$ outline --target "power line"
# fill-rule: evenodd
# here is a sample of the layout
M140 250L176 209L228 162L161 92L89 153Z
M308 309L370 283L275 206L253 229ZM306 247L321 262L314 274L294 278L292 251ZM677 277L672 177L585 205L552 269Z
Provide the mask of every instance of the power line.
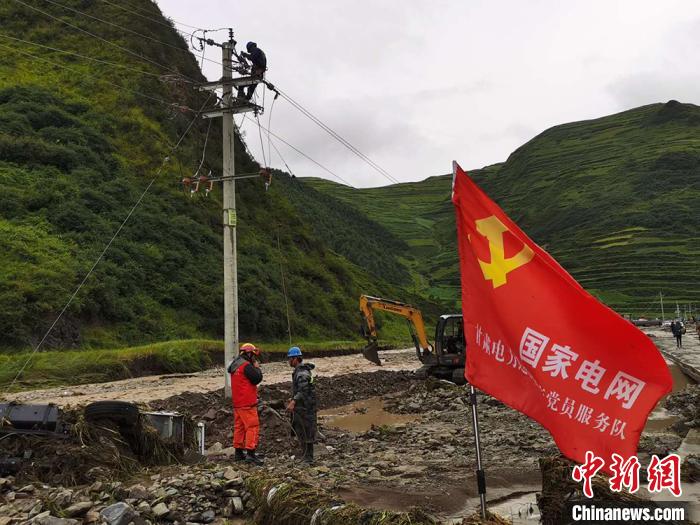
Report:
M122 86L110 81L95 75L90 75L89 78L96 78L107 84L117 87L121 90L126 91L172 108L175 107L189 111L194 111L190 108L172 103L127 87ZM12 47L4 45L0 43L0 47L32 58L39 61L67 70L79 76L85 75L82 72L60 63L40 57L31 53Z
M41 44L34 42L14 37L1 33L0 32L0 37L35 46L65 54L82 58L104 64L129 70L135 73L146 75L158 78L160 78L161 75L129 66L92 57L91 57L70 51Z
M191 54L189 49L184 49L181 47L135 31L129 28L122 26L87 13L62 4L53 0L42 0L44 1L97 21L101 22L110 26L117 28L146 39L152 41L188 54L189 56ZM210 59L204 58L202 60L207 60L220 65L220 63ZM172 26L167 25L172 29Z
M339 180L344 184L352 188L352 184L323 165L302 151L298 148L294 146L278 135L274 133L267 129L258 122L250 118L246 115L244 115L244 120L247 119L256 124L263 130L265 131L281 142L283 143L328 173L335 178Z
M293 172L289 166L279 150L274 142L270 142L270 143L282 162L285 166L287 170L287 172L293 176L295 176ZM268 133L268 138L270 138L270 136Z
M42 338L27 358L22 366L8 387L8 391L14 384L31 361L33 357L46 340L48 336L70 306L77 295L94 271L97 266L140 204L160 174L164 167L170 159L170 155L176 151L196 121L209 100L209 96L176 143L171 149L169 155L164 158L156 173L139 197L104 248L75 290Z
M61 23L88 35L136 57L159 67L165 70L183 77L193 82L198 82L195 80L190 78L176 70L155 61L147 57L141 55L127 48L71 23L64 20L45 11L28 4L22 0L13 0L16 2L53 19Z
M145 12L145 11L134 6L130 6L126 7L113 3L108 0L100 0L107 4L120 9L129 13L152 21L164 26L168 27L172 29L173 27L172 25L161 21L157 19L150 16L139 14L139 12ZM203 28L198 27L186 24L187 23L179 22L169 17L168 17L172 22L193 29L198 30L202 30ZM191 36L193 34L181 31L176 28L174 28L178 31L187 34Z
M400 181L366 155L304 107L282 91L278 90L281 96L330 135L380 174L393 183L400 183ZM52 18L60 22L120 49L160 67L194 81L190 78L176 70L145 57L113 42L72 24L19 0L14 1ZM58 3L52 0L43 0L100 21L120 28L152 40L152 38L111 23ZM106 0L101 0L108 4L139 16L145 16ZM193 26L188 26L198 30L204 30ZM265 161L264 146L262 152ZM162 25L172 26L159 22ZM153 22L157 20L150 18ZM160 43L164 42L155 39Z
M380 166L348 141L305 108L281 90L277 89L281 96L311 120L362 160L372 167L376 171L393 183L400 183L400 181L394 177L386 170Z

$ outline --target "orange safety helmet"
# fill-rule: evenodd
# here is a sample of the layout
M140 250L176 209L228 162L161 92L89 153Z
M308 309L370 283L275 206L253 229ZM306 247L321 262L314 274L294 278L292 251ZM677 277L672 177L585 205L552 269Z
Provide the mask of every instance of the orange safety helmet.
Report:
M251 353L256 356L260 356L260 349L257 348L254 344L250 343L246 343L240 346L240 353Z

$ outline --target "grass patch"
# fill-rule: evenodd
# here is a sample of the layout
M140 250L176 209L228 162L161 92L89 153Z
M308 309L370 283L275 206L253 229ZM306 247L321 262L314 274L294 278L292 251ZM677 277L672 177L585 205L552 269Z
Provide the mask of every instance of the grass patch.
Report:
M223 343L215 340L183 340L158 343L135 347L107 350L48 351L34 354L27 352L0 354L0 389L7 391L15 391L35 388L78 384L92 382L104 382L157 373L185 373L203 370L212 366L223 359ZM16 382L11 383L21 370Z
M165 342L134 347L114 349L65 350L38 352L32 356L30 352L0 353L0 391L11 392L43 388L113 381L149 375L198 372L224 363L224 346L223 341L198 339ZM340 340L334 341L295 342L310 358L360 352L366 342L362 340ZM256 343L263 350L263 359L282 360L290 345L285 342ZM409 347L412 343L407 335L403 338L396 336L382 337L381 345L393 347ZM20 371L19 377L13 381Z

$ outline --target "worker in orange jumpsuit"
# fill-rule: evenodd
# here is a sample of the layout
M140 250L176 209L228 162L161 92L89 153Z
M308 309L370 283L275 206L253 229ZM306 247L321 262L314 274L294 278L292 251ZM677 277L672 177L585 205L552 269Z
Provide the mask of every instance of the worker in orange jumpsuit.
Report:
M264 378L257 359L261 351L251 343L241 344L239 356L231 362L228 368L231 379L232 398L234 415L234 424L233 445L235 449L234 460L239 461L245 460L257 465L263 465L262 459L255 454L259 439L259 421L257 408L258 400L257 386Z

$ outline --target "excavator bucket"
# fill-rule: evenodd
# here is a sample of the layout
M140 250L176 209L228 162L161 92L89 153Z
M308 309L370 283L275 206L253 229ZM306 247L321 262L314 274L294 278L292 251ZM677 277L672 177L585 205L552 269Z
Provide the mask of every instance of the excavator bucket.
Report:
M363 349L363 355L366 359L375 364L381 366L381 362L378 353L378 345L377 341L372 341L366 345Z

